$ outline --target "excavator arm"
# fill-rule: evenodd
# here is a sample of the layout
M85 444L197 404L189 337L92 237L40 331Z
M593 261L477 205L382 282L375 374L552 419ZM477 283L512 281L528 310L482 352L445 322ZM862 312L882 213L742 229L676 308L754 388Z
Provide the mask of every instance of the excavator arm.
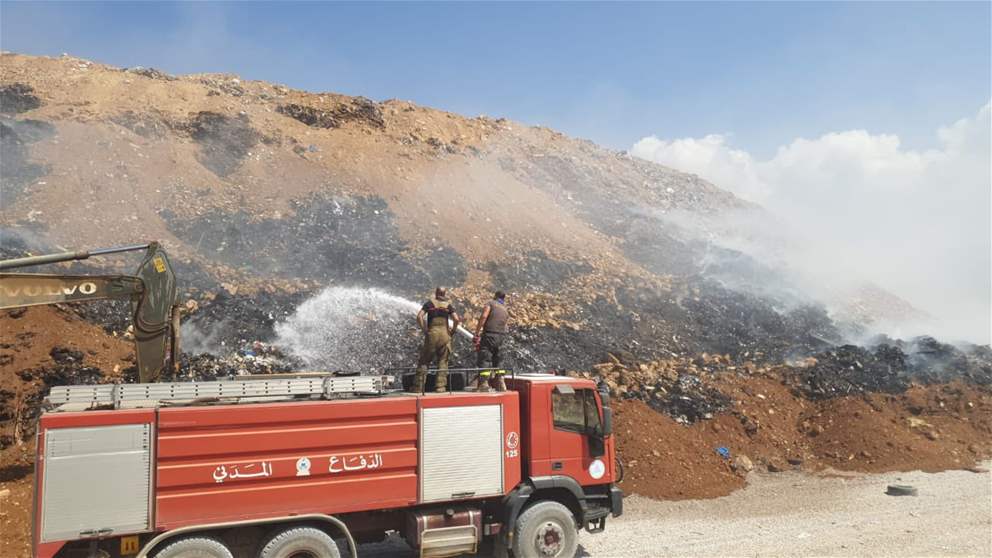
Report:
M157 381L169 360L174 370L178 367L179 357L177 287L174 273L166 252L156 241L149 244L83 252L70 252L0 261L0 309L39 305L109 299L130 300L140 381L144 383ZM82 260L94 256L142 249L146 250L142 261L134 275L69 275L8 273L4 270L65 261ZM170 359L166 359L166 352L171 349Z

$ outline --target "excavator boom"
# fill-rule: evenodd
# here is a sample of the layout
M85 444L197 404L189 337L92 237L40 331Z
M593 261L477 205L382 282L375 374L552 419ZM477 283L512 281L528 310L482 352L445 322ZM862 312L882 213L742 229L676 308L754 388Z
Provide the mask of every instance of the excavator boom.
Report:
M142 383L157 381L167 362L166 352L171 346L171 362L174 368L178 366L178 312L176 279L167 255L159 243L153 242L148 244L79 252L69 252L0 261L0 309L29 306L108 299L130 299L140 379ZM71 275L6 273L2 270L67 261L82 260L95 256L135 250L146 250L143 260L134 275Z
M144 284L139 278L130 276L67 276L17 273L19 274L0 274L0 310L18 307L107 299L128 299L141 295L144 290Z

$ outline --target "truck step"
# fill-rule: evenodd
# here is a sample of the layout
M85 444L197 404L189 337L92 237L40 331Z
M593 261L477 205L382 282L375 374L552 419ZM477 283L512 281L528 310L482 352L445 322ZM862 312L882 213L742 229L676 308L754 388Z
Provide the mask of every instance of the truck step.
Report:
M585 525L585 530L590 533L597 533L605 531L606 520L610 513L608 508L597 506L586 508L584 515Z

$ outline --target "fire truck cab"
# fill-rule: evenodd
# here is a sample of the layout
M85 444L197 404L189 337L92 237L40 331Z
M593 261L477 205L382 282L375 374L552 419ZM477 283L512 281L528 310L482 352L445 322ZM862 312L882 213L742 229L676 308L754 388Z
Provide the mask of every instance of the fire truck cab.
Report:
M358 557L358 544L400 536L424 558L483 553L500 556L573 558L580 531L601 532L608 517L622 514L622 493L618 487L609 395L589 380L546 374L507 377L508 392L458 392L416 394L388 391L368 377L330 377L108 386L76 386L51 393L55 408L39 418L33 536L35 557L212 557L221 558Z

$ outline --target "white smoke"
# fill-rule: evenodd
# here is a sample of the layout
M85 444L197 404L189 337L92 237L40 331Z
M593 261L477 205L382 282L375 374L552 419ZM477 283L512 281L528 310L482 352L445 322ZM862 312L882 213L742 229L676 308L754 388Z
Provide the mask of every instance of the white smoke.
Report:
M990 269L992 265L992 233L990 219L992 102L975 114L936 131L936 148L922 151L902 149L898 136L856 130L826 134L816 139L798 139L780 148L772 159L759 160L745 151L731 147L724 135L667 140L646 136L631 148L632 155L697 174L771 210L789 225L789 229L802 236L802 254L791 265L831 283L854 280L878 283L937 318L932 332L951 338L990 343Z
M181 325L180 337L183 351L192 354L199 354L206 353L224 355L236 347L225 347L222 338L224 333L231 325L230 320L225 319L218 323L201 325L195 320L188 320Z

